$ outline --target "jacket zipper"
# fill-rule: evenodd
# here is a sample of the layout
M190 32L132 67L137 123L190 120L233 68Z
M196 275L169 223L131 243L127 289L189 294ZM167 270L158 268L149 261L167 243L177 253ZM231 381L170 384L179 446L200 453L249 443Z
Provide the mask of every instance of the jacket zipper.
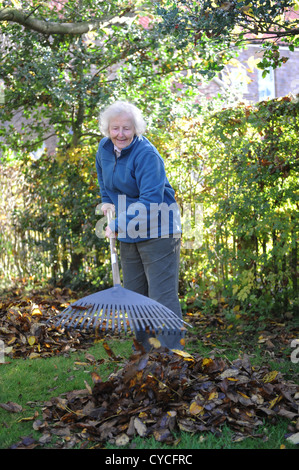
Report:
M117 161L119 157L117 157L116 153L114 150L115 163L114 161L113 171L113 175L115 174L116 164L117 166ZM114 187L114 181L113 183L114 178L112 175L112 183Z
M114 154L115 160L113 170L114 173L115 171L117 161L117 157L115 153Z

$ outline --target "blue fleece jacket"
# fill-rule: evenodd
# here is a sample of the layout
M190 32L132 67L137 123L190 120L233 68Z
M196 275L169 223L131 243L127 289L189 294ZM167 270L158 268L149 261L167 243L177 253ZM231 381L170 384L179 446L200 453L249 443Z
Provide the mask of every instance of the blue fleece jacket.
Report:
M101 140L96 156L96 166L102 202L115 204L116 218L111 228L118 233L119 240L127 243L142 241L152 238L174 236L180 236L181 231L179 207L176 203L174 192L166 176L163 160L155 147L143 136L135 137L130 145L122 150L120 155L117 159L114 150L114 146L110 138L106 137Z

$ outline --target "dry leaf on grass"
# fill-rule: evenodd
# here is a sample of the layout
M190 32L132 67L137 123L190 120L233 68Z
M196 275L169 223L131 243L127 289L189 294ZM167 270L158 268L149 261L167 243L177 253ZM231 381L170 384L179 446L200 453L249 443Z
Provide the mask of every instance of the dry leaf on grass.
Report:
M8 403L0 403L0 407L10 412L17 413L22 411L22 406L10 401L6 402Z

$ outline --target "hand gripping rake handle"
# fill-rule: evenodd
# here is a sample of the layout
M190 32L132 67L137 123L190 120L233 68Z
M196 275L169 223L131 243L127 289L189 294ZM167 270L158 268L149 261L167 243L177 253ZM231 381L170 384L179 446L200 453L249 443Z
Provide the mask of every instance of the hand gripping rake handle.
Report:
M110 243L110 247L111 263L112 267L113 285L121 285L120 275L119 270L118 259L116 247L116 240L115 236L109 238ZM108 224L112 221L113 217L113 213L111 209L107 209L107 218Z

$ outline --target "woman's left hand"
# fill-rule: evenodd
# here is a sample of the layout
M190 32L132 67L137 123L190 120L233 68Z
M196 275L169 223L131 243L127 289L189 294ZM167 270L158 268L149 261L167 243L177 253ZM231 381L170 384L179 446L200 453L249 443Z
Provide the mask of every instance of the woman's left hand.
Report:
M107 226L105 230L105 236L108 238L115 238L115 232L112 231L108 225Z

